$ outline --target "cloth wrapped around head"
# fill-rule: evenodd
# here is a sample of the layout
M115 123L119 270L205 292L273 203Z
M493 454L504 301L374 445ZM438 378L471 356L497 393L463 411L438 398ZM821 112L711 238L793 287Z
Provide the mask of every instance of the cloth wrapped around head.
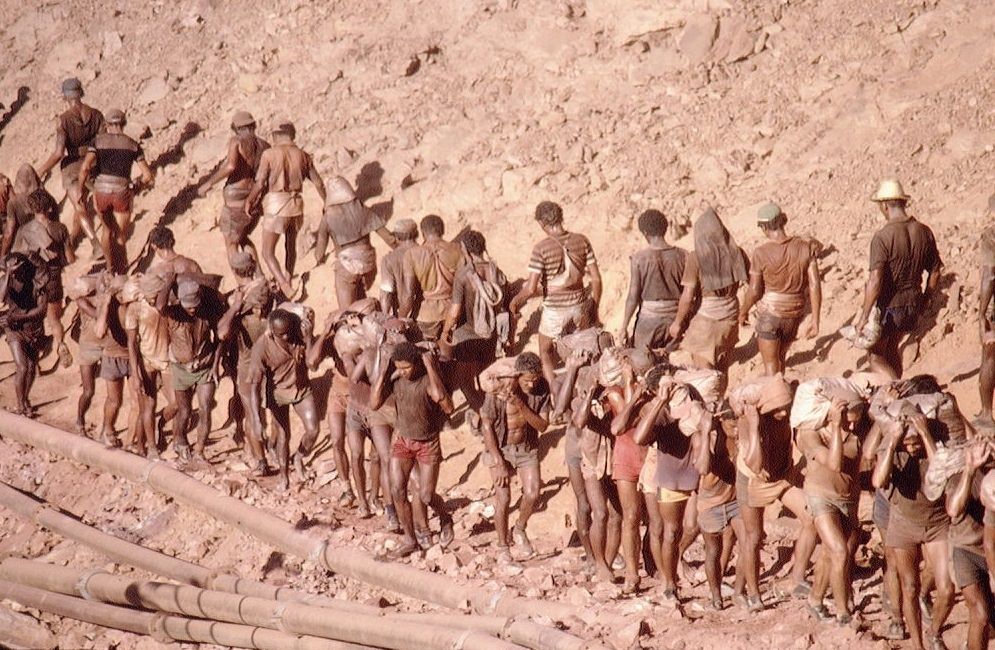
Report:
M753 378L746 381L729 392L729 404L737 415L741 415L743 411L743 405L753 404L761 414L768 414L781 409L790 409L793 401L793 393L792 386L785 381L782 375L778 375Z
M713 209L708 207L699 217L693 227L695 254L698 260L701 286L704 291L716 291L735 284L748 282L749 277L745 255Z
M198 307L201 301L200 294L200 285L190 280L182 280L177 285L177 297L181 305L186 308L193 308Z
M136 276L141 294L148 300L153 300L167 287L167 280L163 277L155 273L147 273Z

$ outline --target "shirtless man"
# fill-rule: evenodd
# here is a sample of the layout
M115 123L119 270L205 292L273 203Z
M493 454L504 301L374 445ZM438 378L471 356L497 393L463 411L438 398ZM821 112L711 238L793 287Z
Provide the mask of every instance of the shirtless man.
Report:
M438 340L442 331L446 314L449 308L455 276L463 263L462 251L459 244L444 240L444 222L438 215L428 215L421 220L421 230L424 242L409 249L405 255L403 274L406 300L400 304L398 313L402 317L411 317L415 319L425 339L432 341Z
M185 273L202 273L201 266L191 258L180 254L174 250L175 242L175 236L170 228L163 226L156 226L149 233L149 243L154 255L154 259L147 272L161 277L170 284L174 281L176 276Z
M254 117L247 111L237 111L232 118L231 129L234 134L229 140L227 155L213 175L198 188L198 196L204 198L212 187L224 178L223 203L218 223L224 239L229 261L237 251L246 249L258 260L256 250L249 237L259 215L259 209L252 209L248 215L245 208L245 202L252 188L258 169L262 152L269 148L270 144L256 135L256 123Z
M112 276L104 275L101 279L94 330L94 334L100 338L102 352L99 377L105 382L106 393L102 424L99 437L104 444L114 447L120 446L116 431L116 422L122 404L125 381L130 375L128 337L125 327L127 306L122 303L118 293L111 288ZM134 435L137 427L133 426L130 442L140 455L144 456L148 451L145 438ZM137 418L132 418L135 425Z
M539 435L547 428L547 420L542 416L549 406L549 392L543 382L541 361L534 353L526 352L516 357L514 377L503 379L498 392L487 394L480 412L485 450L484 462L490 469L495 489L495 522L499 559L508 563L512 560L508 536L508 517L511 500L510 481L513 474L517 474L522 486L518 520L513 529L512 538L524 557L531 557L535 553L525 530L537 501L542 482L539 461Z
M163 312L169 334L170 369L177 408L173 424L174 449L183 460L190 459L190 447L187 436L192 417L192 400L195 391L199 404L198 434L194 447L195 456L204 460L204 451L211 428L211 415L214 405L214 395L217 383L219 356L218 324L224 310L217 300L203 295L204 289L194 281L183 279L177 285L178 305L168 305Z
M413 300L406 290L404 283L404 260L408 250L417 245L418 227L414 220L406 218L395 220L389 228L395 239L396 247L382 257L380 269L380 299L381 311L389 315L397 315L399 306L402 302L407 304Z
M76 304L79 317L79 349L76 360L79 370L81 385L81 392L77 404L76 433L86 436L87 430L86 415L91 405L95 392L97 375L103 351L102 339L96 335L94 327L97 316L97 298L98 282L93 276L76 278L67 288L67 296Z
M862 309L855 325L856 332L862 332L875 306L880 309L881 337L868 351L871 370L896 379L902 377L902 361L899 346L904 336L915 328L925 307L937 289L942 264L932 230L906 213L906 206L909 199L898 180L883 181L873 199L888 222L871 238L869 272ZM925 293L922 288L922 276L926 272Z
M638 228L647 241L648 246L631 256L629 290L627 296L619 341L620 345L660 350L669 342L669 329L677 314L679 299L682 292L682 280L687 254L686 250L670 245L665 238L669 222L659 210L648 210L639 215ZM633 334L629 335L628 328L633 316L637 316Z
M284 295L289 298L295 294L291 283L296 261L297 235L303 224L303 183L306 178L312 182L322 202L326 200L325 185L312 160L311 156L295 144L296 129L289 120L279 120L273 132L273 145L261 153L254 183L245 203L244 213L247 221L261 198L263 215L262 254L263 260ZM282 235L285 240L285 266L281 267L276 258L276 245Z
M100 111L82 103L83 89L80 81L74 77L62 81L62 95L68 107L56 120L56 143L50 156L37 170L43 182L57 163L62 171L62 184L74 208L74 217L69 230L71 243L75 246L81 231L90 239L95 252L100 250L88 204L82 198L82 187L79 183L79 170L88 147L96 135L105 130L104 117Z
M398 414L396 432L390 460L391 481L393 501L404 536L404 542L390 554L394 557L404 557L432 543L428 525L427 508L431 507L440 519L439 545L445 549L454 539L453 521L442 498L436 491L442 458L440 435L445 419L453 410L452 400L440 376L433 353L423 351L411 343L401 343L394 350L391 361L376 380L371 393L371 409L380 408L388 394L394 394ZM416 462L418 466L418 490L413 509L408 500L408 483Z
M247 250L238 250L229 258L239 284L229 297L228 309L219 322L218 330L219 340L234 345L234 353L237 358L234 380L236 385L236 394L241 411L236 417L236 429L244 432L249 452L255 464L253 475L262 476L268 472L263 438L252 427L244 428L246 416L252 407L252 391L258 392L259 387L250 381L251 356L254 345L267 329L272 303L272 295L266 279L255 277L255 260Z
M371 288L376 275L376 253L370 241L370 234L375 233L392 248L398 244L394 236L386 227L386 219L377 213L363 205L346 179L337 175L329 184L324 212L318 227L315 249L316 265L324 263L329 237L334 244L336 256L334 269L337 304L341 310L356 301L366 297L366 292Z
M817 258L821 245L813 239L787 235L785 231L787 217L776 204L768 203L761 207L758 213L758 224L768 240L755 249L750 266L750 281L749 288L739 310L740 325L747 325L750 309L759 302L755 332L766 375L783 374L788 349L797 336L798 330L806 312L806 298L810 306L811 318L804 335L810 339L818 336L821 307L821 282Z
M995 393L995 314L992 310L992 302L995 297L995 225L990 225L982 231L980 253L981 281L979 307L979 319L981 346L981 361L979 373L979 387L981 406L980 412L974 421L975 426L990 431L995 431L995 420L992 415L993 397ZM995 217L995 193L988 200L987 222L991 224Z
M141 190L151 188L154 182L154 173L145 160L140 144L123 132L127 117L120 109L113 109L107 112L105 133L97 134L88 147L86 156L80 169L78 182L83 202L87 202L87 183L92 171L97 173L93 186L95 208L103 226L101 245L109 267L113 272L123 272L127 266L126 243L131 231L133 203L134 196ZM137 165L141 175L138 183L132 183L131 176L133 165Z
M591 244L584 235L567 231L564 227L562 208L556 203L545 201L536 206L535 219L547 236L533 248L529 264L529 276L521 290L511 301L509 309L514 319L518 318L522 307L542 290L543 305L538 334L539 348L545 380L552 386L557 360L554 340L566 334L586 327L596 320L602 291L601 275ZM585 277L589 278L591 286L585 287Z
M279 461L280 485L281 491L289 488L289 452L290 430L289 410L292 405L306 430L294 459L300 465L301 450L311 450L318 434L319 420L306 363L307 350L309 343L298 318L283 309L276 309L268 315L269 329L253 344L249 371L248 418L253 436L260 440L263 436L263 426L260 416L262 406L260 395L265 389L269 408L273 415L276 436L275 445Z

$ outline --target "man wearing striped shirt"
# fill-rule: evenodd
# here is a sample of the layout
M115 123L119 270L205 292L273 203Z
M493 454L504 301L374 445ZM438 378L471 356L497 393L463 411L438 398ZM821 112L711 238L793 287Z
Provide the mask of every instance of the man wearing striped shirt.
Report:
M547 237L534 246L529 263L529 276L522 289L511 302L510 311L517 320L522 305L541 291L543 298L542 312L538 330L540 355L545 379L552 385L557 356L553 343L558 337L588 327L596 320L602 289L602 279L590 241L582 234L569 232L564 228L562 208L554 202L544 201L536 207L535 218ZM585 287L585 277L589 277L590 285Z

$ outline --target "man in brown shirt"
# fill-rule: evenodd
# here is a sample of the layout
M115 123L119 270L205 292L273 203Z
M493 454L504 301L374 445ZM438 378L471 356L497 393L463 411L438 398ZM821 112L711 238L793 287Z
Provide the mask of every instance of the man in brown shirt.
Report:
M404 260L408 250L417 245L418 227L414 220L406 218L396 220L389 228L396 241L396 247L381 258L380 277L380 305L383 312L389 315L396 315L401 303L407 304L414 299L408 294L404 281Z
M979 302L979 324L981 344L981 362L979 371L980 413L974 421L974 425L989 432L995 431L995 420L992 415L993 399L995 395L995 313L992 309L992 302L995 297L995 225L990 225L982 231L980 251L981 283ZM987 223L995 223L995 193L988 199Z
M247 214L245 208L245 202L252 188L259 166L261 155L271 145L256 135L256 123L254 117L247 111L238 111L233 116L231 126L234 135L229 139L227 155L213 175L198 188L198 196L203 198L214 185L224 179L223 202L218 224L223 235L229 261L238 250L247 249L255 259L257 255L254 245L249 238L260 212L256 207Z
M284 309L275 309L268 315L269 329L252 346L249 374L249 382L252 388L249 392L248 421L255 437L261 440L263 435L260 396L264 380L268 406L273 415L276 435L275 443L280 464L281 490L289 489L289 449L290 431L289 410L292 405L306 430L298 450L294 455L295 464L303 479L303 458L312 448L319 430L317 409L311 388L306 361L307 343L299 319Z
M682 289L681 281L684 271L687 252L666 242L668 222L665 216L657 210L647 210L640 215L638 222L640 231L646 239L648 246L631 257L629 291L627 296L619 341L623 345L656 350L664 348L668 341L668 331L677 314L678 304ZM628 334L628 325L638 310L633 335Z
M293 297L294 291L291 282L296 261L297 234L303 224L303 183L306 178L312 182L322 202L327 200L324 183L314 164L310 155L295 144L296 129L289 120L279 120L273 132L273 145L261 153L254 184L245 202L245 215L248 220L261 196L263 217L262 252L263 261L287 298ZM275 249L280 236L284 236L285 252L285 267L281 267L277 261Z
M861 333L876 305L880 311L881 327L880 339L868 350L871 370L896 379L902 376L902 361L899 345L904 335L914 329L924 308L937 288L942 263L932 230L906 213L908 198L898 181L888 180L883 182L872 200L877 203L887 222L872 238L870 246L869 271L862 310L854 327ZM927 274L924 293L922 274Z
M453 283L457 272L464 262L460 244L443 239L445 225L438 215L428 215L421 220L421 231L425 243L412 247L404 256L404 268L405 302L401 303L398 312L401 317L413 317L427 340L435 341L439 339L452 294Z
M123 272L127 266L126 242L130 234L134 194L141 190L152 187L154 180L154 173L147 163L141 145L122 131L127 120L124 111L113 109L107 113L106 132L96 135L89 146L79 174L79 180L83 201L87 200L86 183L92 172L97 172L93 185L93 196L97 214L103 226L101 241L104 256L113 272ZM131 176L133 165L137 165L141 175L139 183L132 183Z
M539 351L546 383L552 385L558 360L553 341L566 334L586 328L595 323L602 292L602 279L592 246L585 235L568 231L564 228L562 208L554 202L544 201L536 206L535 219L547 236L533 248L529 263L529 275L523 287L510 303L509 310L514 320L518 318L522 307L541 291L543 296L542 312L538 332ZM585 286L585 278L589 278L591 285Z
M740 324L747 325L750 308L759 302L755 331L766 375L784 373L787 350L795 339L801 322L806 312L806 299L811 308L811 319L805 334L808 339L818 335L821 309L821 281L817 261L820 245L814 239L787 235L785 231L787 217L776 204L769 203L759 208L758 224L768 240L754 251L750 267L750 285L739 311Z
M175 236L170 228L163 226L157 226L150 231L149 238L149 243L154 255L153 260L148 269L147 274L157 275L171 284L177 275L187 273L202 274L201 266L191 258L178 253L174 250L175 242Z
M75 246L81 230L91 240L95 251L99 250L99 242L96 237L92 216L87 203L82 200L79 182L79 173L86 150L96 135L105 130L104 117L100 111L82 103L83 89L80 81L74 77L62 81L62 95L69 108L56 120L56 143L50 156L37 170L43 182L57 163L61 166L63 186L74 208L74 216L70 229L70 238Z

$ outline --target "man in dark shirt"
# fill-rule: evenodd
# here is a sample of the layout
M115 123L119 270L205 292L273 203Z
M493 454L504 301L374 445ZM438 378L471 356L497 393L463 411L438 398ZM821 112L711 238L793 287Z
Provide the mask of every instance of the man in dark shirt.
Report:
M899 345L904 335L913 330L923 309L936 289L942 264L931 229L907 214L906 207L909 198L898 181L890 180L883 182L872 200L877 203L888 222L873 236L870 247L869 272L862 311L855 325L856 332L862 332L875 306L880 309L881 337L869 350L871 370L896 379L902 376L902 361ZM922 289L922 276L925 271L927 275L925 294Z
M87 200L86 183L92 172L96 172L93 188L96 211L103 225L101 244L105 258L113 271L123 272L127 266L126 243L130 233L134 195L141 189L151 188L155 175L145 160L140 144L123 132L126 119L124 112L118 109L111 109L106 115L107 132L96 135L89 146L79 173L79 183L83 202ZM140 185L131 183L132 165L137 165L141 174Z
M246 214L245 203L254 182L262 152L269 148L269 143L256 135L256 121L248 111L238 111L233 115L231 126L234 135L230 138L226 158L212 176L198 188L198 196L203 198L214 185L224 179L223 202L218 224L224 238L229 260L241 249L249 250L254 259L258 259L255 247L249 238L261 210L258 206Z
M647 210L640 215L638 222L639 229L646 239L648 246L631 257L630 281L619 341L623 345L654 350L663 349L668 341L668 329L676 316L682 289L681 281L683 276L687 252L666 242L668 222L665 216L657 210ZM635 314L637 319L631 337L627 327Z
M549 408L549 391L543 380L541 361L535 353L524 352L515 361L515 377L500 380L501 384L496 393L487 394L480 412L485 448L484 462L490 469L495 489L495 524L501 561L511 561L508 537L508 512L511 500L510 478L516 472L522 484L522 496L519 506L519 517L513 530L513 539L524 556L531 557L534 551L526 533L526 526L535 506L541 485L538 437L548 424L542 413Z
M424 352L412 343L401 343L396 347L392 356L393 372L389 364L376 380L371 393L371 409L378 409L390 393L395 397L397 413L396 435L392 445L390 463L392 499L405 537L403 543L390 554L394 557L404 557L431 543L431 534L428 528L427 508L431 507L440 518L440 546L446 547L453 541L453 521L436 489L442 458L440 435L444 419L454 408L440 376L432 352ZM415 463L419 466L418 479L419 491L413 508L409 502L407 488Z
M45 273L44 268L35 265L22 253L10 253L4 260L0 281L0 327L5 334L15 365L15 392L17 405L13 412L28 417L33 417L35 413L29 399L29 394L38 370L38 362L45 342L43 325L48 303L48 299L44 284L40 279Z
M99 242L96 237L93 221L87 203L82 200L81 192L82 188L79 184L79 172L86 150L96 135L105 130L104 117L100 111L82 103L83 89L80 81L74 77L62 81L62 95L69 108L56 120L56 143L50 156L38 169L39 175L44 182L55 165L59 164L62 171L62 184L74 208L74 217L70 230L70 238L75 246L81 230L91 241L95 251L99 249Z
M192 280L182 279L177 286L178 305L170 305L164 311L169 337L169 349L170 365L177 408L173 426L175 450L181 458L186 459L190 457L190 447L187 438L192 412L192 397L196 390L199 405L198 434L194 449L196 456L203 460L204 450L211 427L211 415L217 383L217 370L219 346L218 324L225 310L218 299L205 298L202 287Z

